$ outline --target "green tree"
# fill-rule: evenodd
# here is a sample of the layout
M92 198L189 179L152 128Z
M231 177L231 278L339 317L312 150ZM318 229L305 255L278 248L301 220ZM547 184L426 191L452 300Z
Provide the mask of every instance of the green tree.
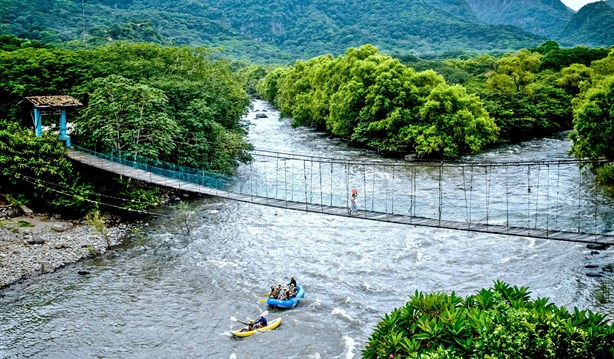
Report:
M561 75L557 83L571 94L576 95L581 92L583 88L587 88L591 84L592 70L588 67L582 64L573 64L565 68L561 71Z
M533 53L527 50L521 50L513 54L506 54L497 61L496 70L490 74L487 83L490 88L503 92L520 92L524 90L526 86L535 81L535 73L539 68L541 61L541 55L538 53Z
M37 48L25 48L14 51L0 51L0 118L17 118L21 115L19 104L25 96L72 94L71 89L83 81L84 69L77 56L74 52L66 50Z
M136 83L117 75L112 75L108 77L96 80L93 85L95 89L89 99L89 103L75 122L75 130L79 138L88 145L106 150L117 150L132 154L156 158L164 154L168 154L176 147L172 140L178 129L176 122L167 114L168 99L161 90L142 84Z
M244 90L250 95L256 95L256 86L259 81L267 75L267 70L265 66L259 65L248 65L240 68L236 72L241 81L243 85Z
M89 210L92 206L92 202L98 201L98 196L93 193L93 188L82 180L72 163L65 155L65 146L57 140L57 136L44 134L43 138L36 137L33 133L14 122L0 121L0 188L38 212L47 212L71 215L79 215Z
M497 141L498 128L493 120L489 116L478 97L474 95L467 94L465 89L459 85L451 86L439 85L428 96L425 103L420 109L420 121L409 126L406 132L411 141L415 143L416 153L422 157L433 157L456 158L465 153L477 153L487 146Z
M280 107L283 116L293 116L293 125L305 125L325 130L335 135L383 152L416 151L423 156L456 157L465 152L475 152L492 143L497 134L496 127L485 111L477 97L467 95L461 87L454 87L442 108L428 107L422 112L421 107L430 100L437 102L433 94L438 87L448 90L444 78L431 70L419 72L405 66L399 61L381 53L371 44L357 49L349 48L345 55L334 58L330 55L318 57L304 62L299 60L291 67L272 72L259 84L259 91L264 92L263 97L268 98L272 95L271 89L275 89L276 96L271 99ZM426 146L427 141L440 142L443 137L447 144ZM453 122L449 127L439 120Z
M571 152L574 156L578 158L601 159L614 160L614 75L609 75L586 92L582 98L576 104L574 111L574 130L570 135L573 141ZM613 166L610 164L604 166L596 165L591 168L597 172L603 182L614 183Z

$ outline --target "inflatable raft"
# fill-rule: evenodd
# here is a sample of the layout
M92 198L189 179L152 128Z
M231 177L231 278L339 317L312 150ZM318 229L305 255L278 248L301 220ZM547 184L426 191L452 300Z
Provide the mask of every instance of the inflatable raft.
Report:
M267 326L249 331L235 330L237 331L231 331L232 334L238 337L247 337L259 332L267 331L275 329L281 324L281 318L279 318L272 321L269 321Z
M297 295L287 300L280 300L271 298L267 299L266 303L273 308L291 308L295 307L304 296L304 291L301 285L297 285Z

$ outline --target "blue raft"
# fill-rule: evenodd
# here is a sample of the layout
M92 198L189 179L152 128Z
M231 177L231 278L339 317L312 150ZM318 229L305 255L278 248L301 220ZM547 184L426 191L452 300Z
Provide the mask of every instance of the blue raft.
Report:
M297 285L297 295L287 300L277 300L279 299L268 298L266 302L270 307L275 308L292 308L296 306L300 300L300 299L304 297L304 291L302 287L303 286Z

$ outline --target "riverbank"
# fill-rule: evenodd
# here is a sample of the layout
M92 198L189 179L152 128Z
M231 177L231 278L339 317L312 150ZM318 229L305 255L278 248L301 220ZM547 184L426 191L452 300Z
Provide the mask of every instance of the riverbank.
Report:
M121 244L127 236L131 227L127 224L122 223L107 228L107 235L106 239L84 220L77 220L69 221L52 218L42 215L33 215L31 216L22 216L0 221L0 289L7 287L24 279L43 274L53 272L67 265L78 261L105 253L108 249Z

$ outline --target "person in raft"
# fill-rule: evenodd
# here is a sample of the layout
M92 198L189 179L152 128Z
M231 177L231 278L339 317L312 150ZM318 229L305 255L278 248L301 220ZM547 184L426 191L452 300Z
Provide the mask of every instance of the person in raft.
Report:
M266 317L262 316L261 316L254 322L253 327L255 329L266 327L268 324Z
M273 287L272 285L271 290L269 297L269 298L276 299L277 299L280 293L282 288L281 284L277 284L277 285Z
M242 332L246 332L251 331L265 327L268 325L267 319L263 316L260 316L256 321L252 320L251 319L247 327L241 329L240 331Z

